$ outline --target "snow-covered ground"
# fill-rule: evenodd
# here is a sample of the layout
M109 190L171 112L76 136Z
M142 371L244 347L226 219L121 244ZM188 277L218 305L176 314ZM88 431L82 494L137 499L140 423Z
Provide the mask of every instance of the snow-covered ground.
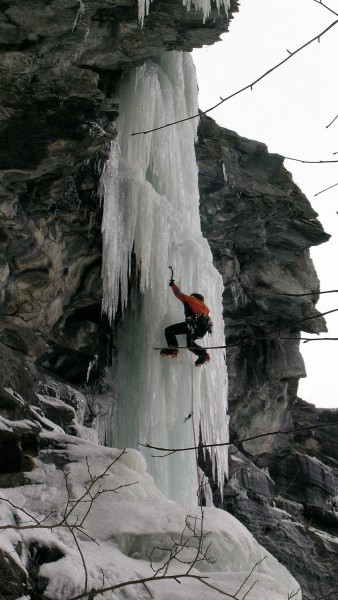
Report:
M27 475L31 484L14 488L1 490L1 525L12 524L13 528L1 530L1 548L9 553L25 570L28 563L28 547L39 542L42 547L58 549L64 556L57 561L41 564L39 576L49 579L44 596L52 600L69 600L88 590L97 590L121 584L120 588L105 594L97 593L96 598L128 599L187 600L215 600L224 597L253 600L276 600L301 599L297 583L285 568L257 543L249 532L231 515L219 509L182 506L166 498L158 489L149 473L143 456L134 449L123 451L102 447L94 442L61 434L59 428L47 437L62 450L58 452L70 461L61 469L37 460L37 467ZM161 568L175 549L180 552L168 564L166 569ZM142 579L149 581L132 585L128 582ZM47 458L51 450L44 450L41 456ZM195 577L205 577L205 583Z

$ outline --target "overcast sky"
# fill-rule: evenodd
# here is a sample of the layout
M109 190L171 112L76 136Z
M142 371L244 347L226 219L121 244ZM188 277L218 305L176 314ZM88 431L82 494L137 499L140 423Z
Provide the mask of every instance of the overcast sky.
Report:
M338 119L329 127L326 127L338 113L338 86L337 69L338 47L338 23L317 41L307 47L255 86L223 104L209 115L220 124L246 137L264 142L270 151L286 156L308 160L329 160L338 158ZM193 52L200 92L199 107L205 110L226 96L249 84L306 42L315 37L338 18L338 0L330 0L328 5L337 15L314 0L241 0L239 9L231 23L229 31L219 43ZM321 283L321 291L338 289L337 263L338 249L338 186L315 197L318 192L338 182L338 164L307 165L287 160L284 164L310 201L325 229L332 237L329 242L310 251ZM301 350L305 360L308 377L300 382L299 396L321 407L338 407L338 341L323 341L301 344ZM323 312L338 308L338 294L324 294L316 307ZM327 317L329 332L319 337L338 337L338 312Z

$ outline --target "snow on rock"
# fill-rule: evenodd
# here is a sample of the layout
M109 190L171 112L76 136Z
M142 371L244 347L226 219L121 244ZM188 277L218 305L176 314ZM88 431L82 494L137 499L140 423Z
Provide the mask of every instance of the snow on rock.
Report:
M197 536L192 537L179 557L186 562L171 561L167 574L179 576L181 584L173 579L146 582L155 600L216 600L223 597L215 588L234 595L244 583L239 599L254 585L246 597L250 600L286 600L299 586L285 568L257 543L248 531L230 514L215 508L203 508L203 532L206 536L204 549L208 558L196 562L187 578L187 571L196 554L196 547L201 540L200 529L202 513L199 507L184 507L167 498L160 492L146 469L146 464L142 455L134 449L123 451L103 447L90 442L55 432L50 439L64 444L69 461L62 472L53 465L38 462L38 467L27 475L32 484L1 491L1 497L10 499L11 505L1 500L1 525L14 524L14 518L23 525L31 524L32 528L3 530L0 545L3 550L11 552L24 569L29 568L27 548L37 546L58 551L58 559L41 564L38 575L47 585L43 596L51 600L68 600L85 591L85 580L87 576L87 589L96 590L129 581L153 577L155 571L167 560L169 551L181 537L183 530L185 543L191 527L197 526ZM141 584L122 586L110 595L98 594L97 598L111 597L115 600L149 599L149 591ZM209 587L190 576L206 576ZM40 521L44 527L39 528L29 515ZM72 533L69 527L75 524L79 528ZM62 521L68 509L67 525ZM299 591L293 598L302 600ZM90 504L90 495L96 499ZM73 502L81 498L82 502ZM24 512L15 506L24 508Z

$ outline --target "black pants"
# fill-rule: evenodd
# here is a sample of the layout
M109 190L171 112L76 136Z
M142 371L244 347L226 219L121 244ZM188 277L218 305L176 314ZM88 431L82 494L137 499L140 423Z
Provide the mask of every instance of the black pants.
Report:
M187 343L187 347L196 355L200 357L206 355L206 349L202 348L195 343L195 337L188 328L186 322L181 322L170 326L165 329L165 335L167 343L169 347L178 347L177 335L186 335Z

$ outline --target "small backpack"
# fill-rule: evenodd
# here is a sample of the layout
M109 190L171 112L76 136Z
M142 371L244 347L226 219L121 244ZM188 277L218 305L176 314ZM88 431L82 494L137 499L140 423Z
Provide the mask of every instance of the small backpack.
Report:
M212 331L213 324L209 316L205 314L202 313L198 314L193 315L195 316L188 317L187 322L189 328L192 333L196 339L200 339L204 337L207 333L211 335Z

